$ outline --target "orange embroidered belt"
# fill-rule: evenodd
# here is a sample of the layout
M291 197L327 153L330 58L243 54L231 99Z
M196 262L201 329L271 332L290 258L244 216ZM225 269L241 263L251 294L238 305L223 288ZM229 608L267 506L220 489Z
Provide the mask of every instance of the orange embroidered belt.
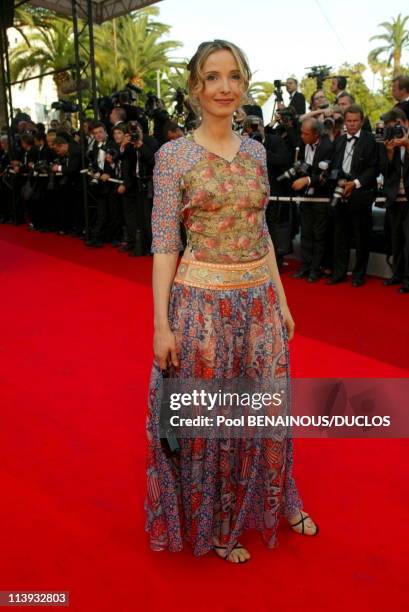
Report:
M222 264L205 262L187 259L182 258L173 281L184 284L201 288L216 289L228 289L249 287L263 284L271 278L266 255L258 260L241 263Z

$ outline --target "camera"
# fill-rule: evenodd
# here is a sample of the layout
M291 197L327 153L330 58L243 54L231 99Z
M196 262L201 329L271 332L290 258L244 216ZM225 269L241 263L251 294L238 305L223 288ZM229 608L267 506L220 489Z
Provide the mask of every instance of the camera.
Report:
M283 95L282 88L284 84L280 79L277 79L273 81L275 89L274 90L274 94L278 102L283 102Z
M317 89L321 89L323 85L324 80L328 78L332 69L331 66L324 65L315 66L307 67L306 69L311 71L307 75L308 78L312 78L316 79L317 85Z
M34 176L39 175L49 175L51 171L51 165L45 161L39 161L34 164L33 169L33 174Z
M115 162L119 159L120 155L120 153L118 149L116 148L103 145L101 148L104 152L112 157L113 162Z
M296 115L295 111L291 106L286 108L276 110L276 120L278 125L275 129L275 132L282 135L286 133L287 129L293 127L296 119Z
M324 129L327 130L332 130L335 125L335 119L332 117L326 117L323 122Z
M80 108L78 104L75 104L67 100L60 100L51 104L51 108L55 110L59 110L65 113L73 113L77 112L81 109Z
M305 162L297 161L286 171L276 178L277 182L281 182L285 180L291 180L299 176L308 176L311 166Z
M345 178L340 178L337 182L332 198L330 202L330 207L334 208L343 197L344 188L346 183L347 182Z
M137 143L140 139L140 133L138 123L131 121L129 124L129 131L131 143Z
M384 140L390 140L403 138L405 135L405 131L403 127L400 123L397 123L397 124L393 126L385 127L384 132Z
M379 142L383 142L384 140L385 127L383 121L378 121L375 126L375 131L374 136L376 141Z
M110 98L113 106L117 106L130 105L136 100L138 94L142 93L143 91L142 89L129 82L128 82L123 90L120 90L111 95Z

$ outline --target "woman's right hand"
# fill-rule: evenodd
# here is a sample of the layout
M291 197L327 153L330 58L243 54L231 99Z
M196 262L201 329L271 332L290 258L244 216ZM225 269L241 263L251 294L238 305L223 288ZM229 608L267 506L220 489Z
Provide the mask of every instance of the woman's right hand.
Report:
M165 328L155 329L154 334L153 346L154 358L162 370L167 369L169 361L177 368L179 364L176 351L176 341L174 333L171 330L169 326Z

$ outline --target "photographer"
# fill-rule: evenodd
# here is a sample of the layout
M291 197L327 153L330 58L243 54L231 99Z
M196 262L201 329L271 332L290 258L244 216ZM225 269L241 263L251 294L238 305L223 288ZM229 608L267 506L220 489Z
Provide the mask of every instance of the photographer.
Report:
M0 137L0 223L12 223L12 191L11 193L12 182L8 182L6 183L3 177L10 165L9 146L8 136L5 134L1 134Z
M271 123L266 126L264 130L266 134L270 134L278 136L282 139L290 155L291 162L294 161L296 149L301 146L301 142L297 122L297 117L294 108L290 106L283 109L278 109Z
M331 110L332 111L331 115L327 117L322 121L324 133L328 136L333 143L337 138L343 134L344 130L344 119L343 114L340 108L341 107L333 106Z
M120 249L132 256L142 255L149 252L152 239L151 228L151 217L153 192L152 177L155 160L154 155L158 147L157 141L152 137L143 133L141 125L137 122L131 122L129 126L130 140L122 156L122 166L125 186L124 201L124 216L127 229L127 245Z
M320 121L324 121L326 117L331 117L333 112L330 106L325 94L323 90L319 89L312 94L310 101L310 111L300 116L299 119L302 123L305 119L314 118Z
M171 140L174 140L178 138L183 137L183 131L179 125L175 122L171 121L167 121L163 127L163 142L167 142Z
M356 249L356 261L352 274L352 287L359 287L364 284L369 256L369 246L372 221L372 204L376 197L377 184L376 179L378 161L377 156L377 146L373 136L362 129L364 117L362 108L356 105L351 105L346 111L344 116L347 133L338 139L335 146L335 154L332 168L337 177L338 185L337 189L342 190L342 197L334 204L334 264L332 277L326 282L331 285L337 284L346 278L348 267L350 246L349 239L352 234Z
M306 110L306 103L304 95L300 92L298 92L298 82L294 77L289 77L286 81L285 87L289 95L289 102L288 106L293 107L297 115L301 115L305 114Z
M110 210L109 197L112 190L105 180L97 181L96 184L92 183L93 194L95 198L97 206L96 219L92 225L91 234L91 238L85 242L86 246L93 247L102 247L107 238L106 233ZM115 144L112 140L109 140L105 126L103 122L96 122L93 128L93 136L95 141L91 149L88 154L92 169L101 175L106 174L109 178L109 170L106 164L106 150L114 148Z
M339 104L339 98L345 95L350 95L346 91L347 81L347 77L343 76L336 76L332 77L331 84L331 91L335 96L336 100L336 104Z
M49 164L53 161L54 156L47 144L47 138L45 133L41 132L34 133L34 142L38 152L38 157L37 162L34 168L36 177L36 198L33 202L32 211L32 221L34 228L43 231L48 227L47 213L47 191Z
M345 113L346 109L353 104L355 104L355 100L354 96L345 92L339 94L337 99L337 103L342 112ZM363 131L364 130L372 133L372 128L368 117L365 115L362 127Z
M293 190L312 197L328 197L329 191L324 171L321 166L325 164L328 171L333 155L333 144L323 132L323 126L317 119L309 118L302 121L301 132L301 138L304 145L300 152L300 158L304 163L306 175L296 179L292 184ZM325 249L325 239L329 212L327 203L315 202L300 203L301 245L301 266L299 270L293 277L298 278L307 278L310 283L318 281L322 276L321 267Z
M114 107L111 111L109 115L110 126L111 130L112 135L112 131L116 126L125 122L127 117L125 108L120 107Z
M267 168L271 195L285 195L287 186L284 182L277 182L277 177L283 173L291 164L291 155L285 143L279 134L265 134L263 123L259 116L247 116L243 123L243 133L260 142L264 145L266 152ZM289 210L288 205L283 206L276 202L269 202L266 209L266 221L273 243L277 257L278 263L281 266L283 255L288 253L283 253L279 241L278 233L279 225L287 221ZM291 242L291 235L289 235L287 242Z
M403 110L407 118L409 119L409 75L398 75L393 79L392 84L392 95L396 102L395 108L399 108Z
M395 108L384 116L385 126L385 138L384 145L386 150L387 162L383 192L386 197L386 212L385 223L390 229L393 259L392 266L392 277L384 281L384 285L389 286L401 284L400 293L409 293L409 139L408 134L409 122L404 112L399 108Z
M62 136L57 136L54 142L53 148L58 157L52 164L51 169L52 174L50 179L52 187L51 189L50 198L54 214L55 224L59 233L64 234L74 231L79 235L83 229L84 223L84 219L82 203L82 199L79 195L81 188L80 174L81 164L81 152L79 146L74 142L67 142L67 139Z
M35 145L33 133L25 132L20 135L20 151L17 156L17 159L12 161L12 165L17 176L14 182L16 203L17 223L23 223L26 211L29 221L29 229L35 229L32 221L33 213L33 204L34 188L31 177L34 166L38 159L38 151ZM23 123L27 126L27 122L20 122L19 125Z

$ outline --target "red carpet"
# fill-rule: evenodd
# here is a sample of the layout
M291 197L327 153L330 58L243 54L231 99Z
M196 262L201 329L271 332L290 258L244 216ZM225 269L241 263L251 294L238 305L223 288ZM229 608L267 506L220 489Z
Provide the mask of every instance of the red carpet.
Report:
M145 428L146 395L152 356L151 258L132 259L109 247L92 251L73 238L27 232L26 227L0 226L0 282L1 292L0 381L1 387L0 470L1 502L0 513L0 590L70 591L70 610L84 612L118 612L211 609L224 612L294 610L365 610L370 612L404 608L409 535L406 440L295 440L295 475L306 507L322 529L318 538L300 537L281 524L278 549L269 552L255 533L247 533L242 540L251 546L253 561L238 568L211 555L195 560L188 549L178 554L150 552L144 531L145 459ZM297 376L407 377L409 373L408 299L372 278L362 290L345 285L326 287L322 283L312 286L283 276L298 333L292 344L292 372Z

